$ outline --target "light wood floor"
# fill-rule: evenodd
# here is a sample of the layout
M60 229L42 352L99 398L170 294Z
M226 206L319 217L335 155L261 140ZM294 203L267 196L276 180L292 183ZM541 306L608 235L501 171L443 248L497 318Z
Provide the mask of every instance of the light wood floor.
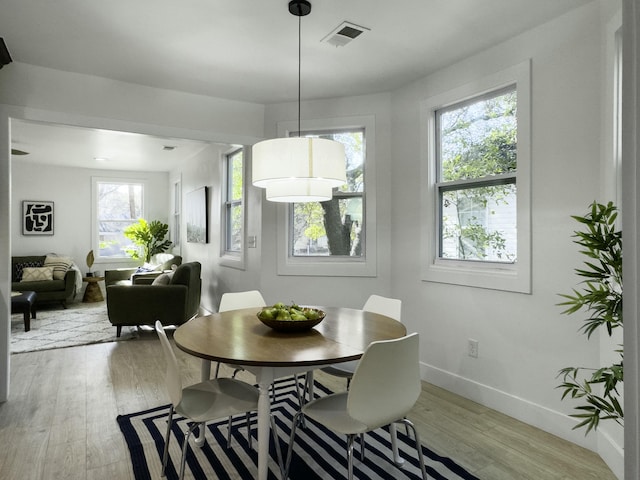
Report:
M138 340L11 355L11 399L0 406L0 478L4 480L71 479L133 479L124 442L115 419L118 414L130 413L167 403L163 380L163 363L159 344L153 332L147 332ZM483 480L616 479L601 459L593 453L496 412L428 384L423 384L423 394L409 417L418 426L423 442L438 453L451 457ZM176 351L188 384L199 380L199 360ZM344 389L345 381L319 373L315 377L334 390Z

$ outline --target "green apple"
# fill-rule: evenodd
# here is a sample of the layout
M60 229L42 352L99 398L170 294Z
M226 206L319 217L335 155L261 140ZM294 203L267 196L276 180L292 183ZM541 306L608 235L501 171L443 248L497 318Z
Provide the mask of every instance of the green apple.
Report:
M270 320L274 318L275 316L275 310L272 308L265 308L258 314L259 318L266 320Z
M306 318L311 320L315 320L319 318L319 314L317 310L312 309L309 309L305 310L304 314Z

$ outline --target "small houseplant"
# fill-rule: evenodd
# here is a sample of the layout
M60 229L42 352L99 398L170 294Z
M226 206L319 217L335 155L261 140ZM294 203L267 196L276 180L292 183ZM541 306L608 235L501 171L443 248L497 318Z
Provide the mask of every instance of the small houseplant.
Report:
M575 216L571 217L584 226L584 231L575 231L575 242L582 247L581 253L588 257L582 269L576 269L576 273L583 278L581 290L573 289L573 294L562 294L566 301L559 304L567 308L563 313L570 314L583 310L590 312L580 330L590 338L593 333L604 326L610 337L615 329L623 327L622 294L622 232L616 229L617 208L610 201L606 206L593 201L589 214L583 217ZM623 350L621 346L616 352L620 357L620 361L611 365L598 368L568 367L561 369L558 376L564 381L557 387L563 389L562 400L566 397L580 400L585 403L574 408L579 412L571 415L581 420L574 428L586 427L586 434L597 428L600 420L613 420L623 426L623 409L619 400L618 384L623 385Z
M142 218L135 223L126 228L123 233L129 239L138 247L125 250L134 258L139 259L144 259L144 262L149 263L152 256L166 251L171 246L171 242L165 239L168 233L168 224L155 220L148 222Z

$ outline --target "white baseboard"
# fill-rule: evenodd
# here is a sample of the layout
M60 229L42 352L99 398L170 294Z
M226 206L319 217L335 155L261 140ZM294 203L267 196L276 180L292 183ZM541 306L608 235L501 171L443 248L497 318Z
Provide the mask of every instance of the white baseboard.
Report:
M505 392L429 365L421 364L421 374L423 380L514 418L590 450L598 453L616 476L621 480L624 476L624 452L609 435L601 431L585 436L583 430L571 430L578 422L567 415Z
M610 435L600 429L597 431L598 441L598 446L597 451L600 456L619 480L624 480L624 451L622 447L618 445Z

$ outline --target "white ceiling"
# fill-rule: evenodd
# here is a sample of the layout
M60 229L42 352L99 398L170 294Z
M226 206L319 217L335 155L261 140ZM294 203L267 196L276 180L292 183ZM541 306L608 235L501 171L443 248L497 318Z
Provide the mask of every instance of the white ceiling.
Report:
M287 11L288 0L113 0L106 2L91 0L2 0L0 30L14 61L145 85L211 96L266 104L295 100L297 96L298 19ZM302 18L302 99L316 99L375 93L393 90L593 0L313 0L311 15ZM320 41L345 20L370 29L345 47L336 47ZM64 142L66 155L74 148L70 141L83 133L64 129L37 141ZM22 122L13 129L15 140L33 144L32 133L42 134L41 126L29 127ZM114 137L103 132L86 132L88 145L84 154L92 157L102 154L89 152L91 146L113 141ZM151 139L137 144L138 149L149 143L154 150L165 140ZM36 158L35 147L34 154L19 158L30 161ZM130 134L116 141L134 141ZM51 153L53 146L45 145L42 150Z

